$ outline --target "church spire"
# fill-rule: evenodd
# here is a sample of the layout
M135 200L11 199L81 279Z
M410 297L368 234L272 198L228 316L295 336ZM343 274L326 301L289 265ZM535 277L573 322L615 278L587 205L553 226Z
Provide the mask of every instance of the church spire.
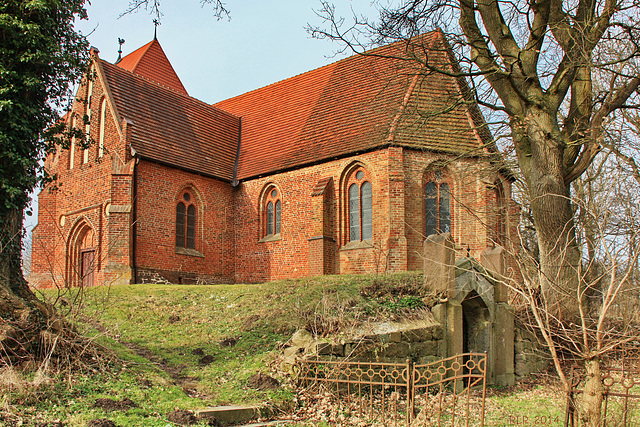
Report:
M160 24L159 20L157 19L153 19L154 27L154 40L157 40L157 28Z

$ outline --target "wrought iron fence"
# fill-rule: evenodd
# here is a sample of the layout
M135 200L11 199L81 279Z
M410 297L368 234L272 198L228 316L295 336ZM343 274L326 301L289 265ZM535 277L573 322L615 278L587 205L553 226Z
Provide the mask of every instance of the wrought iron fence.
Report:
M342 414L368 420L369 425L446 426L484 426L484 405L486 389L487 360L486 354L466 353L427 364L414 364L409 360L405 363L388 363L316 360L298 360L298 381L310 393L332 393L333 403Z

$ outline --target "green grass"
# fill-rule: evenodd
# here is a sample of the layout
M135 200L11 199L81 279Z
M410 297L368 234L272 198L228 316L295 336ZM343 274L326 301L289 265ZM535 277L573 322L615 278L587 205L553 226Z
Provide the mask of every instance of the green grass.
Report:
M512 389L508 391L498 390L490 390L486 403L485 425L499 427L534 426L560 427L564 425L564 411L565 397L559 384L555 384L545 381L545 384L523 389Z
M429 295L422 295L421 274L404 273L387 276L331 276L311 279L287 280L264 284L199 286L181 285L139 285L91 288L80 295L74 290L61 294L50 290L43 294L47 300L56 301L60 312L68 311L80 330L117 355L117 360L102 372L52 375L49 380L30 385L24 381L0 381L0 424L13 425L11 420L22 420L24 425L35 425L39 422L61 420L65 426L83 426L93 418L109 418L120 426L168 426L166 415L176 409L196 410L208 406L232 404L270 404L282 407L293 404L294 394L285 376L273 371L282 344L300 327L315 328L320 335L334 333L343 326L378 318L396 317L429 305ZM531 414L532 403L541 416L544 408L558 407L553 399L534 403L529 395L525 400L514 395L494 397L488 408L494 408L487 425L511 425L502 421L511 414ZM279 378L284 387L276 391L258 391L247 386L247 378L260 371ZM139 406L123 412L107 412L93 406L97 398L130 399ZM195 349L213 357L214 361L207 365L199 364L200 355L193 355ZM198 391L191 398L181 390L186 385ZM232 346L222 346L221 341L232 338L237 342ZM135 347L143 356L130 349Z

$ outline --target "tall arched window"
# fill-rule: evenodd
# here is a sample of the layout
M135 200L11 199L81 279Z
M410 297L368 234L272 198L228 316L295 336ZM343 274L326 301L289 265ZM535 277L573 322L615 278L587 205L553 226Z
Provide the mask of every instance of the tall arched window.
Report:
M103 157L104 153L105 126L106 112L107 105L106 104L106 98L103 98L101 103L100 112L100 118L99 137L98 156L99 158Z
M86 108L85 115L85 128L86 142L88 143L90 140L90 135L91 117L92 113L91 108L91 104L93 92L93 80L89 79L87 94ZM89 159L89 149L86 145L83 150L83 154L82 161L83 164L88 163Z
M181 195L176 206L176 247L190 249L195 249L195 244L196 238L195 234L196 228L196 210L195 201L191 193L188 190L181 193Z
M351 177L348 181L348 214L349 236L349 241L362 241L372 239L373 235L372 230L372 186L370 182L366 180L364 170L358 169Z
M282 208L281 195L278 189L274 185L270 185L265 191L263 198L263 216L262 221L263 225L262 232L262 238L275 237L279 236L281 232L281 216Z
M505 192L502 182L498 179L495 184L495 214L493 243L499 245L503 246L506 244L507 236L507 216Z
M74 114L71 121L71 129L73 133L73 135L71 139L69 150L69 169L73 169L74 167L75 154L76 138L75 133L75 129L77 122L76 117Z
M441 233L447 233L451 232L451 189L450 184L446 182L441 172L436 172L429 178L431 178L425 185L425 236Z

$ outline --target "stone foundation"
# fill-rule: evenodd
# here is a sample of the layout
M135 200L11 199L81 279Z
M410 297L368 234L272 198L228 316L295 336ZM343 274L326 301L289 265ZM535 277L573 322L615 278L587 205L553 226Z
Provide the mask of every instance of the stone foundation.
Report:
M223 284L228 283L228 278L203 274L183 272L169 271L150 269L138 268L137 271L136 283L147 284L193 284L202 285Z

